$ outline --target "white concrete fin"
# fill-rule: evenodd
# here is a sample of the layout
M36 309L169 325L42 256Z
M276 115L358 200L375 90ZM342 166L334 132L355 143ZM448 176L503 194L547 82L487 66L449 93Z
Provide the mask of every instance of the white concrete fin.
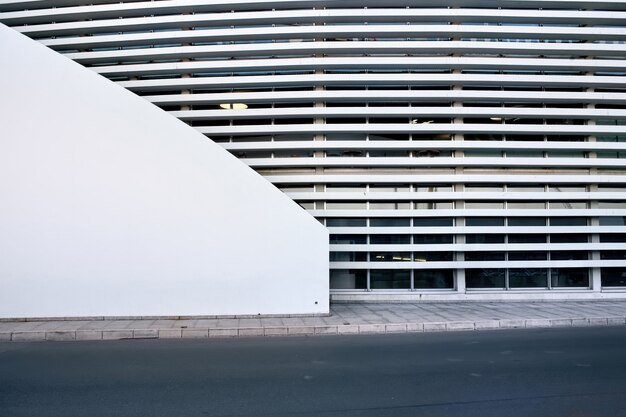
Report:
M279 314L328 313L328 233L324 227L271 184L206 137L160 109L114 83L5 26L0 24L0 255L0 317Z

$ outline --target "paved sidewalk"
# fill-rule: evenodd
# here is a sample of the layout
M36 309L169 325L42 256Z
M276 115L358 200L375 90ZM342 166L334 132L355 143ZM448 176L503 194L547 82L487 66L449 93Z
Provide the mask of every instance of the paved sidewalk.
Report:
M17 341L39 341L108 340L150 338L205 338L232 337L348 334L486 330L500 329L608 325L626 325L626 301L570 301L566 302L491 302L356 304L332 304L330 316L316 317L293 317L209 318L193 317L189 318L97 319L81 320L77 319L46 321L0 321L0 342Z

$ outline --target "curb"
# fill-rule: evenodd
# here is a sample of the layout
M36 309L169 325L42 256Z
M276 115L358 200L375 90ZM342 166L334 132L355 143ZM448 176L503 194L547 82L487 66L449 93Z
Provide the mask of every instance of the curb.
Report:
M297 326L286 326L227 328L185 328L139 329L77 330L24 331L0 332L0 342L84 341L139 339L204 339L291 336L353 335L360 334L388 334L430 332L474 331L509 329L557 328L570 327L615 326L626 324L626 317L591 317L587 318L525 319L512 319L469 321L423 322L351 325Z

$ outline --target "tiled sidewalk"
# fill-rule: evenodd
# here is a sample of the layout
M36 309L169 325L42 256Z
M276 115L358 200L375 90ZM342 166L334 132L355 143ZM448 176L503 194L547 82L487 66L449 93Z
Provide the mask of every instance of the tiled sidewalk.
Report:
M194 317L186 318L99 319L79 320L16 321L0 320L0 341L30 341L109 340L139 338L194 338L348 334L371 333L393 333L498 329L603 325L626 325L626 301L569 301L565 302L508 302L410 303L370 304L334 304L331 308L331 315L322 317L295 317L211 318Z

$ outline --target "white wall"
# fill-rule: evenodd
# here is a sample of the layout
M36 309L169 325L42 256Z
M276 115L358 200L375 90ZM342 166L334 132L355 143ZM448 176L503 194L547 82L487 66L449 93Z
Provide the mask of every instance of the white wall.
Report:
M277 189L223 149L178 120L117 85L0 24L0 242L0 317L257 314L328 313L328 235L326 229Z

